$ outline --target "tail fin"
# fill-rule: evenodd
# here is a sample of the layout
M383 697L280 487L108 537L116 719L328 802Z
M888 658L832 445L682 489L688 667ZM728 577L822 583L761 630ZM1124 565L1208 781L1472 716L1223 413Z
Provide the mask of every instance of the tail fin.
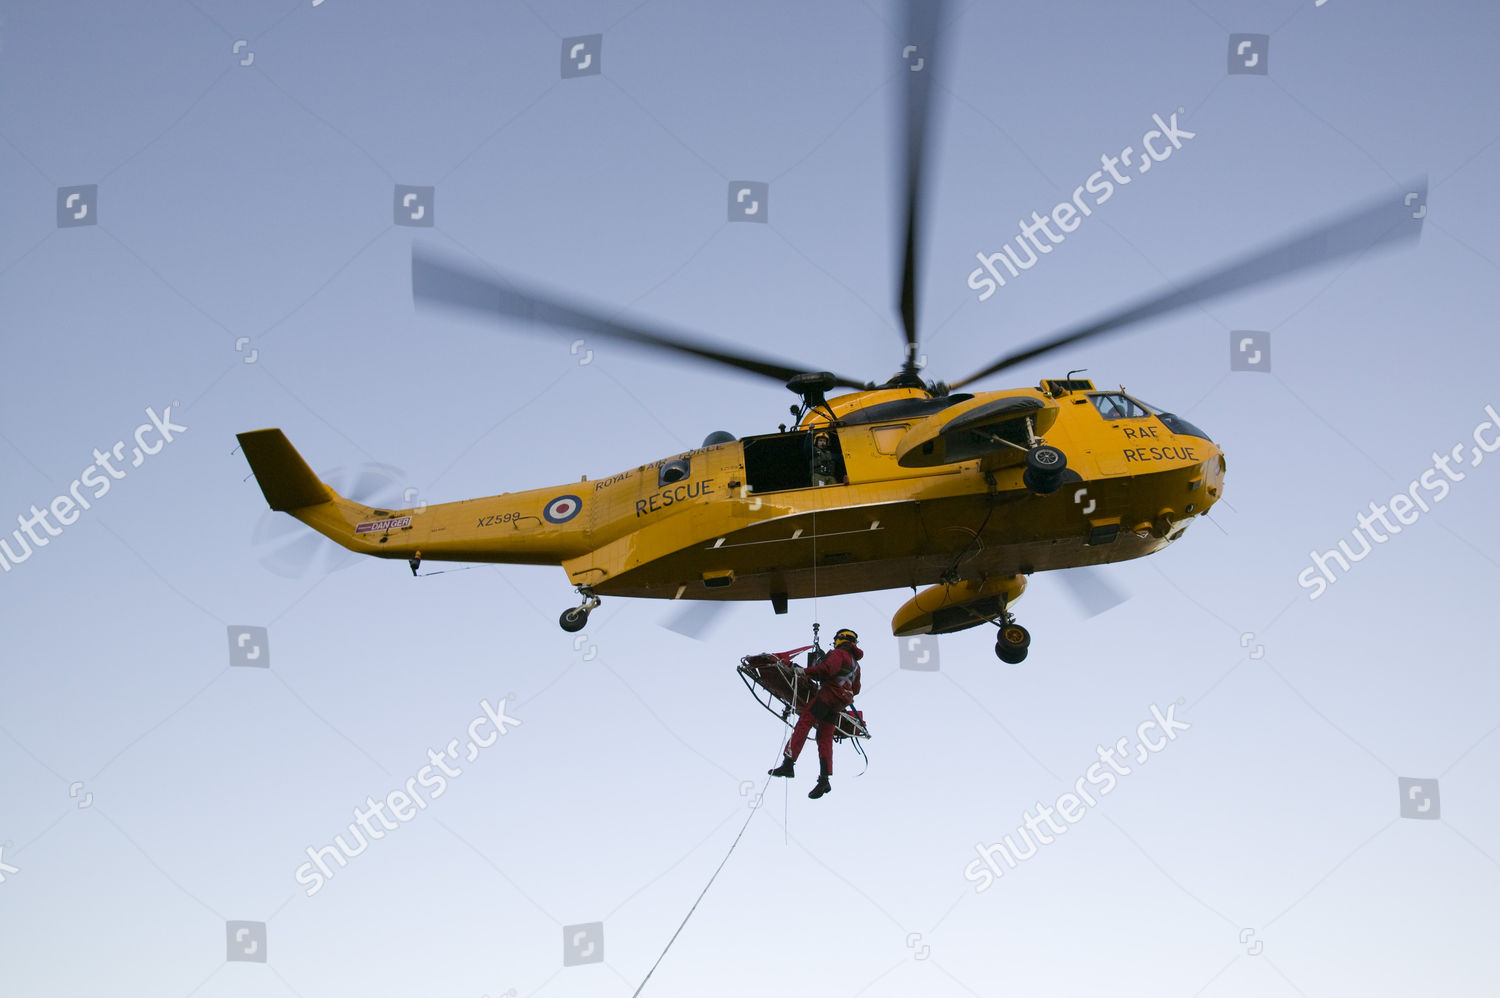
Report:
M273 511L289 511L333 500L335 493L321 482L279 429L272 428L241 433L236 436L270 507Z

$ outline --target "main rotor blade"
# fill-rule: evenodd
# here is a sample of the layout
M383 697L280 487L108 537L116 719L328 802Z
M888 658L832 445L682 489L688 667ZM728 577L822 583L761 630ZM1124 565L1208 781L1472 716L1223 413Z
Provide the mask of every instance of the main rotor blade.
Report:
M927 126L931 116L932 94L939 55L939 37L945 0L906 0L902 57L905 65L902 117L902 251L900 309L906 340L905 369L914 371L917 357L917 289L920 275L918 244L921 238L923 179L929 144Z
M1023 351L1009 355L950 387L958 388L1061 347L1114 332L1132 324L1160 316L1348 256L1418 238L1426 211L1426 177L1403 190L1410 193L1385 195L1363 207L1186 282L1168 288L1098 320L1070 330ZM1423 206L1413 211L1413 203Z
M680 353L784 382L808 369L742 353L733 352L674 331L655 329L607 317L603 312L570 303L544 291L523 289L513 282L439 257L415 245L412 254L412 293L416 304L447 306L485 315L525 320L557 330L569 330ZM835 385L861 389L865 383L835 375Z
M702 641L720 623L723 613L730 608L728 602L714 602L703 600L682 600L686 605L673 615L669 621L662 625L667 629L696 640Z
M1113 585L1099 568L1090 565L1062 570L1056 574L1087 617L1097 616L1130 598Z

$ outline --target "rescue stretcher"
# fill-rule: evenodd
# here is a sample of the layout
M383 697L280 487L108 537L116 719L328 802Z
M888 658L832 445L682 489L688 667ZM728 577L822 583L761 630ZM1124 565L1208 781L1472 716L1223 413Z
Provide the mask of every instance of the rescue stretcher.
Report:
M763 707L789 726L795 726L795 718L818 691L816 682L806 677L795 662L795 656L814 647L810 645L779 653L763 652L742 657L737 671L746 687ZM835 742L848 738L869 738L870 734L862 713L851 706L840 712L834 731Z

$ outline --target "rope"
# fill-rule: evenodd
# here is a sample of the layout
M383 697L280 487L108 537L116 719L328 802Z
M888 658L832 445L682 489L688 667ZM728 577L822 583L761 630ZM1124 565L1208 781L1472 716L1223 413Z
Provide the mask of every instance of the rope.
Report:
M460 569L438 569L437 572L414 572L410 575L417 579L424 579L431 575L446 575L450 572L467 572L472 569L484 569L480 564L466 564Z
M759 807L753 808L728 851L702 891L654 964L631 997L638 998L652 975L704 897L719 873L727 862ZM769 784L771 778L769 774L761 792L763 798L764 791Z
M812 513L812 527L813 533L812 542L812 573L814 608L814 621L819 623L819 590L817 576L818 571L817 552L818 533L816 524L817 512L815 508Z
M862 776L868 770L869 760L867 755L860 742L859 738L855 737L849 739L858 753L864 761L866 767L855 777Z
M817 512L815 508L812 513L812 566L814 613L814 644L821 650L817 635L820 627L820 620L818 612L819 600L817 548L818 534L816 523ZM849 739L864 762L864 769L856 776L861 776L868 770L869 760L857 737ZM987 524L993 509L993 502L980 527L981 532ZM787 829L787 822L783 821L784 837ZM794 680L794 702L796 689ZM956 558L954 567L956 568L958 561Z

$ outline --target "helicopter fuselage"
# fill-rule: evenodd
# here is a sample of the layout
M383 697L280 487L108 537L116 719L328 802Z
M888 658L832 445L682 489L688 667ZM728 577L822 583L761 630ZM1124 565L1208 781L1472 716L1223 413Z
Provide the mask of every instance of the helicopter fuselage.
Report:
M1041 387L943 397L915 388L887 388L849 393L807 410L797 426L770 434L721 441L594 480L405 510L374 510L338 496L286 510L351 550L382 558L560 565L575 585L595 594L669 599L784 600L1020 574L1126 560L1155 552L1180 536L1190 518L1206 513L1221 495L1225 465L1221 450L1195 427L1117 392L1049 391ZM1067 455L1067 471L1046 495L1027 484L1024 457L1028 447L1042 441ZM932 463L933 443L917 444L924 437L947 444L949 455L979 455ZM258 478L277 477L245 442Z

